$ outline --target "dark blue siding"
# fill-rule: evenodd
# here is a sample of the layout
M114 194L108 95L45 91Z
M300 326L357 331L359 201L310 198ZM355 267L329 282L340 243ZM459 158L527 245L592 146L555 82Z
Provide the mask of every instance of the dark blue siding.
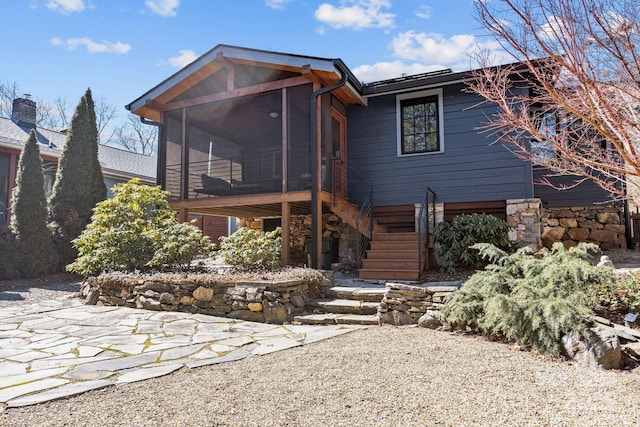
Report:
M539 184L548 172L548 170L541 168L534 168L533 172L535 197L540 198L543 207L582 206L591 206L598 203L603 203L610 200L610 195L593 181L588 180L581 183L576 187L560 190L547 185ZM569 176L556 177L552 176L545 178L556 186L572 186L575 182L575 177Z
M428 186L437 193L439 202L464 202L485 201L532 197L532 180L530 164L517 158L506 148L500 144L491 144L496 138L479 133L478 129L495 110L485 105L479 107L480 97L462 92L463 85L445 87L443 92L444 118L444 153L404 157L397 157L396 95L387 95L370 98L368 107L350 107L348 111L348 164L361 176L368 180L374 187L374 203L380 206L420 203Z

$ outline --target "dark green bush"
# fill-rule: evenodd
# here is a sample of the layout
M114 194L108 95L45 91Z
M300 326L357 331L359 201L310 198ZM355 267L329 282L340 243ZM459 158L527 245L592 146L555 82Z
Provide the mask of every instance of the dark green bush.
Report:
M113 198L102 201L97 205L91 222L76 240L72 241L80 253L78 257L67 269L84 276L97 275L104 272L137 270L146 271L156 269L185 268L196 256L209 256L215 247L207 236L203 236L201 230L190 224L178 223L166 199L168 194L159 187L142 186L137 178L115 188Z
M23 277L37 277L56 272L58 258L47 225L47 203L44 188L44 180L39 148L34 131L32 129L25 144L19 159L15 188L13 190L11 208L11 222L10 227L16 238L16 251L14 259L17 268Z
M506 222L490 215L482 214L458 215L450 222L439 222L434 231L434 240L438 245L434 253L442 259L441 270L449 272L455 272L457 268L480 268L483 264L483 260L477 251L470 248L477 243L489 243L499 248L512 252L517 248L517 244L511 241L508 235L510 228Z
M230 236L220 238L221 241L219 254L224 262L234 267L239 270L247 271L264 269L268 270L276 268L279 264L282 244L281 231L280 227L273 231L268 232L242 227Z
M596 245L583 243L567 251L562 244L556 243L551 250L544 249L534 255L530 248L522 248L510 255L490 244L478 244L473 246L481 255L493 262L483 270L470 277L461 290L448 298L442 311L448 322L459 328L465 328L494 337L501 337L531 348L543 354L555 356L561 354L561 336L571 331L584 331L587 326L594 302L593 293L589 290L595 288L601 283L611 281L615 275L613 269L593 266L589 260L589 251L598 250Z
M58 164L56 177L49 202L49 224L60 259L60 269L77 257L77 252L70 242L79 235L90 221L93 210L97 203L106 198L107 191L98 157L98 135L95 111L91 92L88 88L77 106L72 119Z
M12 279L20 276L20 273L18 269L19 261L17 255L16 242L14 234L9 229L6 225L0 225L0 254L2 254L0 257L0 280Z

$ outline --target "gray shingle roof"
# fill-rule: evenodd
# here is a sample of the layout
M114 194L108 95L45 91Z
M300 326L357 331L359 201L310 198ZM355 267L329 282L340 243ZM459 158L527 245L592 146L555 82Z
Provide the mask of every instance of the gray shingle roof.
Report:
M12 148L21 149L23 145L26 141L33 127L29 126L20 126L12 120L8 118L4 118L0 117L0 146L4 146ZM63 133L38 127L36 129L36 137L40 145L41 153L55 157L59 157L67 135Z
M99 159L104 175L112 174L124 177L138 177L144 180L151 181L155 183L156 173L157 158L155 157L132 152L104 145L99 145Z

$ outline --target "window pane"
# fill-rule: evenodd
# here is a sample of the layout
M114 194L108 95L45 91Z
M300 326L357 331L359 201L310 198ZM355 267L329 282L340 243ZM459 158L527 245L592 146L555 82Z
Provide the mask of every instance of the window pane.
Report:
M438 126L438 112L437 97L429 97L412 100L403 101L401 105L402 120L402 153L405 154L439 151L440 148Z

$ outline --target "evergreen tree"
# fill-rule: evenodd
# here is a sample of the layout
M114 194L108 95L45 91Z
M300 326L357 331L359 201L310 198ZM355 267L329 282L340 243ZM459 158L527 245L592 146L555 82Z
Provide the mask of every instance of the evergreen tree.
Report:
M106 198L106 188L98 158L98 136L94 104L90 89L87 90L75 110L58 165L55 183L49 202L49 217L60 259L60 269L63 270L65 265L73 261L77 255L77 251L73 248L71 241L76 238L90 221L93 209L97 203Z
M18 269L25 277L35 277L44 275L54 272L57 267L57 255L47 225L47 206L40 153L34 130L32 130L25 144L19 160L16 184L12 194L11 227L16 236L17 242L17 253Z

